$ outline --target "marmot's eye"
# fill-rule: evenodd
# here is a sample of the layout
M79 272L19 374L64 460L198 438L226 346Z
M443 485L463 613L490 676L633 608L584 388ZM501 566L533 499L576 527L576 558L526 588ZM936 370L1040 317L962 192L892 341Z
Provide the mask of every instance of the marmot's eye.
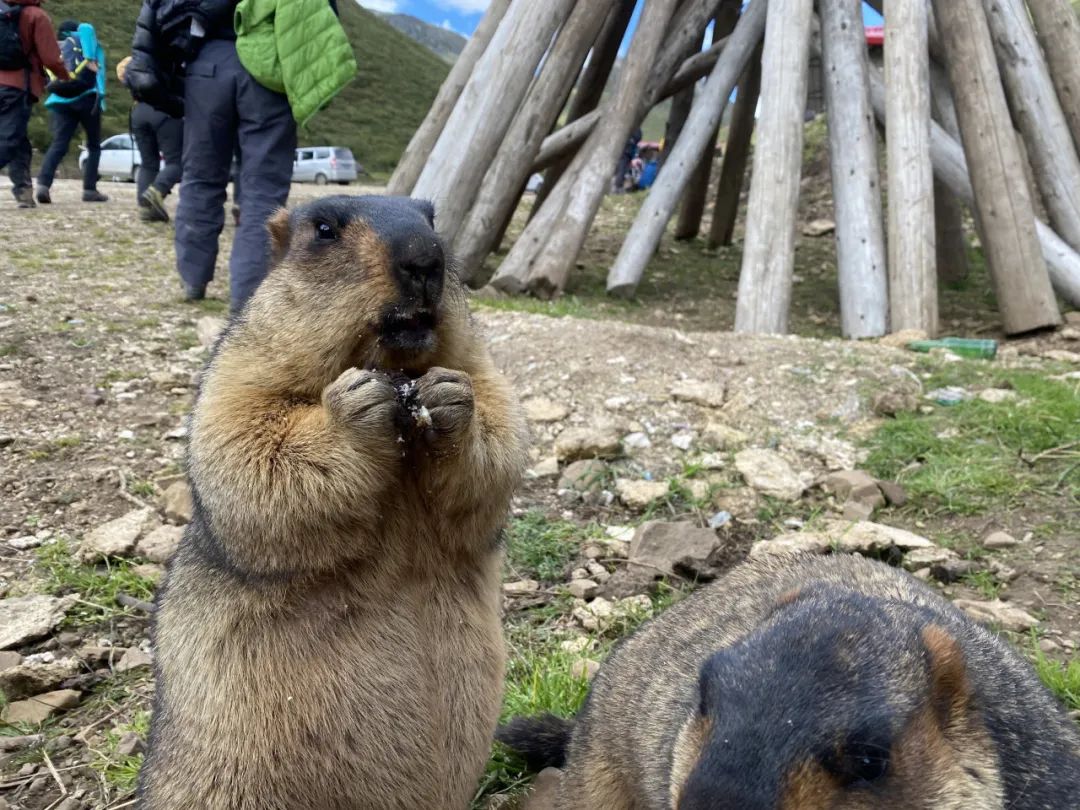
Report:
M337 234L334 228L328 223L324 221L315 221L314 225L316 238L320 240L334 240L337 238Z

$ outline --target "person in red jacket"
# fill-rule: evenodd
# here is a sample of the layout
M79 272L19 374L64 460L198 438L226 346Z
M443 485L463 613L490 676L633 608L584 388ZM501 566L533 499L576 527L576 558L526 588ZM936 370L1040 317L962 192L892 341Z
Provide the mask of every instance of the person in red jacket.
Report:
M62 60L55 31L48 15L40 8L41 0L0 0L0 170L8 166L14 194L20 208L34 208L30 168L32 149L27 134L31 108L45 92L46 68L61 80L70 78ZM9 35L13 26L17 29L22 58Z

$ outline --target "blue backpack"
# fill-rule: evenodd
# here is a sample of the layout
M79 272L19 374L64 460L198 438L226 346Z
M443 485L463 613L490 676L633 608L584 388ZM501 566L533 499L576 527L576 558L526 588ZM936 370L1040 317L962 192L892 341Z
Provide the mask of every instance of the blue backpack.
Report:
M90 60L85 57L78 33L73 33L58 42L62 60L69 74L72 78L68 80L55 80L49 83L48 91L64 98L73 99L89 92L96 92L97 77L96 72L89 67Z

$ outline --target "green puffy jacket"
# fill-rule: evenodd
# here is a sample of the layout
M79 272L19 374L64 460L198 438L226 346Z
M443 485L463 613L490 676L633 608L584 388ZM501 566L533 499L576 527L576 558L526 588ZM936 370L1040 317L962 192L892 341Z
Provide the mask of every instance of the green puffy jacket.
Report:
M242 0L234 10L238 57L245 68L261 85L287 96L296 122L303 126L345 86L353 79L357 72L357 65L346 33L326 0Z

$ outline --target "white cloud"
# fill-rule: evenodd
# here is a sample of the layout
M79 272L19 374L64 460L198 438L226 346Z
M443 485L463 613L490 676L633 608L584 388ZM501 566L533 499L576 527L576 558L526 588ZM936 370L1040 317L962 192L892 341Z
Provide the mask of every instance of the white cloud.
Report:
M473 13L485 11L490 3L490 0L435 0L435 4L440 7L454 10L466 13Z
M449 31L455 31L454 27L449 19L444 19L442 23L441 22L441 27Z
M398 11L399 5L398 0L357 0L358 4L367 9L378 12L392 13Z

